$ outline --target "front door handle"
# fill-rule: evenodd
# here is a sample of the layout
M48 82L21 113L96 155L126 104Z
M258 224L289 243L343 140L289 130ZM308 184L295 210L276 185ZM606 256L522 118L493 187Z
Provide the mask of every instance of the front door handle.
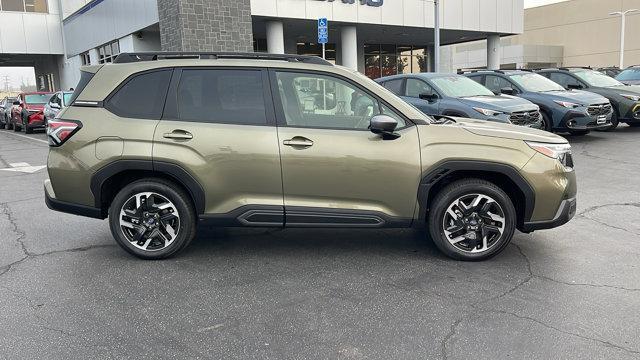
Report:
M178 140L189 140L193 138L192 134L186 131L182 130L174 130L170 133L164 133L163 136L164 138Z
M312 146L313 145L313 141L307 138L299 136L296 136L292 138L287 140L284 140L283 143L286 146L291 146L297 148L307 148Z

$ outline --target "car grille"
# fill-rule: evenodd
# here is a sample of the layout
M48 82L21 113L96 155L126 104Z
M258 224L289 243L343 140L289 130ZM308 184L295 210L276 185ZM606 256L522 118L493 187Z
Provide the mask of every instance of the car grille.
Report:
M605 104L600 104L590 105L587 109L588 114L592 116L604 115L608 115L611 111L612 107L611 104L607 103Z
M534 123L539 121L540 116L540 112L536 110L531 111L523 111L515 112L511 113L509 120L516 125L526 125Z

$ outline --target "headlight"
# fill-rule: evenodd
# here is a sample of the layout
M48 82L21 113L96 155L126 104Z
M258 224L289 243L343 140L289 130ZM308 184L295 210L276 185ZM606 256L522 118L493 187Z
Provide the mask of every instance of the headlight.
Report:
M620 96L624 97L635 102L636 102L640 101L640 95L626 94L620 94Z
M576 108L581 106L580 104L569 102L564 101L554 100L554 102L566 108Z
M536 151L542 154L551 158L559 160L566 168L573 168L573 161L571 151L571 145L567 143L560 144L544 143L537 142L525 141L527 145Z
M486 116L495 116L503 113L503 112L487 109L474 107L473 109Z

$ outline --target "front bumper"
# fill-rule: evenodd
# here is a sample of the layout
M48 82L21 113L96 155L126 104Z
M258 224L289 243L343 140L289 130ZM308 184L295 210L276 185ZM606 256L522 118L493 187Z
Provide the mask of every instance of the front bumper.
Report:
M610 112L606 115L592 116L585 112L587 111L571 110L566 113L561 122L561 129L572 130L579 130L577 131L600 129L608 128L611 124L612 112Z
M48 208L52 210L76 215L99 219L106 219L101 209L62 201L56 199L50 180L46 179L44 184L45 202Z
M627 113L620 117L619 121L629 123L640 123L640 103L638 103L631 107L630 107Z
M554 228L565 224L571 220L574 216L576 212L577 202L575 197L570 199L566 199L562 201L553 219L550 220L540 221L525 222L522 227L522 232L531 232L536 230L540 230Z

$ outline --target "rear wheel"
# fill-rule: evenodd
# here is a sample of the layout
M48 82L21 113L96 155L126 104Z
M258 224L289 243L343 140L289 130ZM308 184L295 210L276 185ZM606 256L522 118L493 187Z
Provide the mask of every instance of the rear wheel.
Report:
M514 234L516 222L516 212L512 201L504 191L494 184L480 179L466 179L457 181L447 186L439 192L434 201L428 217L428 225L430 234L436 246L446 255L455 259L469 261L485 260L498 254L508 245Z
M190 198L182 189L170 182L160 179L144 179L129 184L118 193L111 204L109 212L109 221L112 234L119 245L128 252L142 259L162 259L175 255L192 241L196 233L196 215Z

